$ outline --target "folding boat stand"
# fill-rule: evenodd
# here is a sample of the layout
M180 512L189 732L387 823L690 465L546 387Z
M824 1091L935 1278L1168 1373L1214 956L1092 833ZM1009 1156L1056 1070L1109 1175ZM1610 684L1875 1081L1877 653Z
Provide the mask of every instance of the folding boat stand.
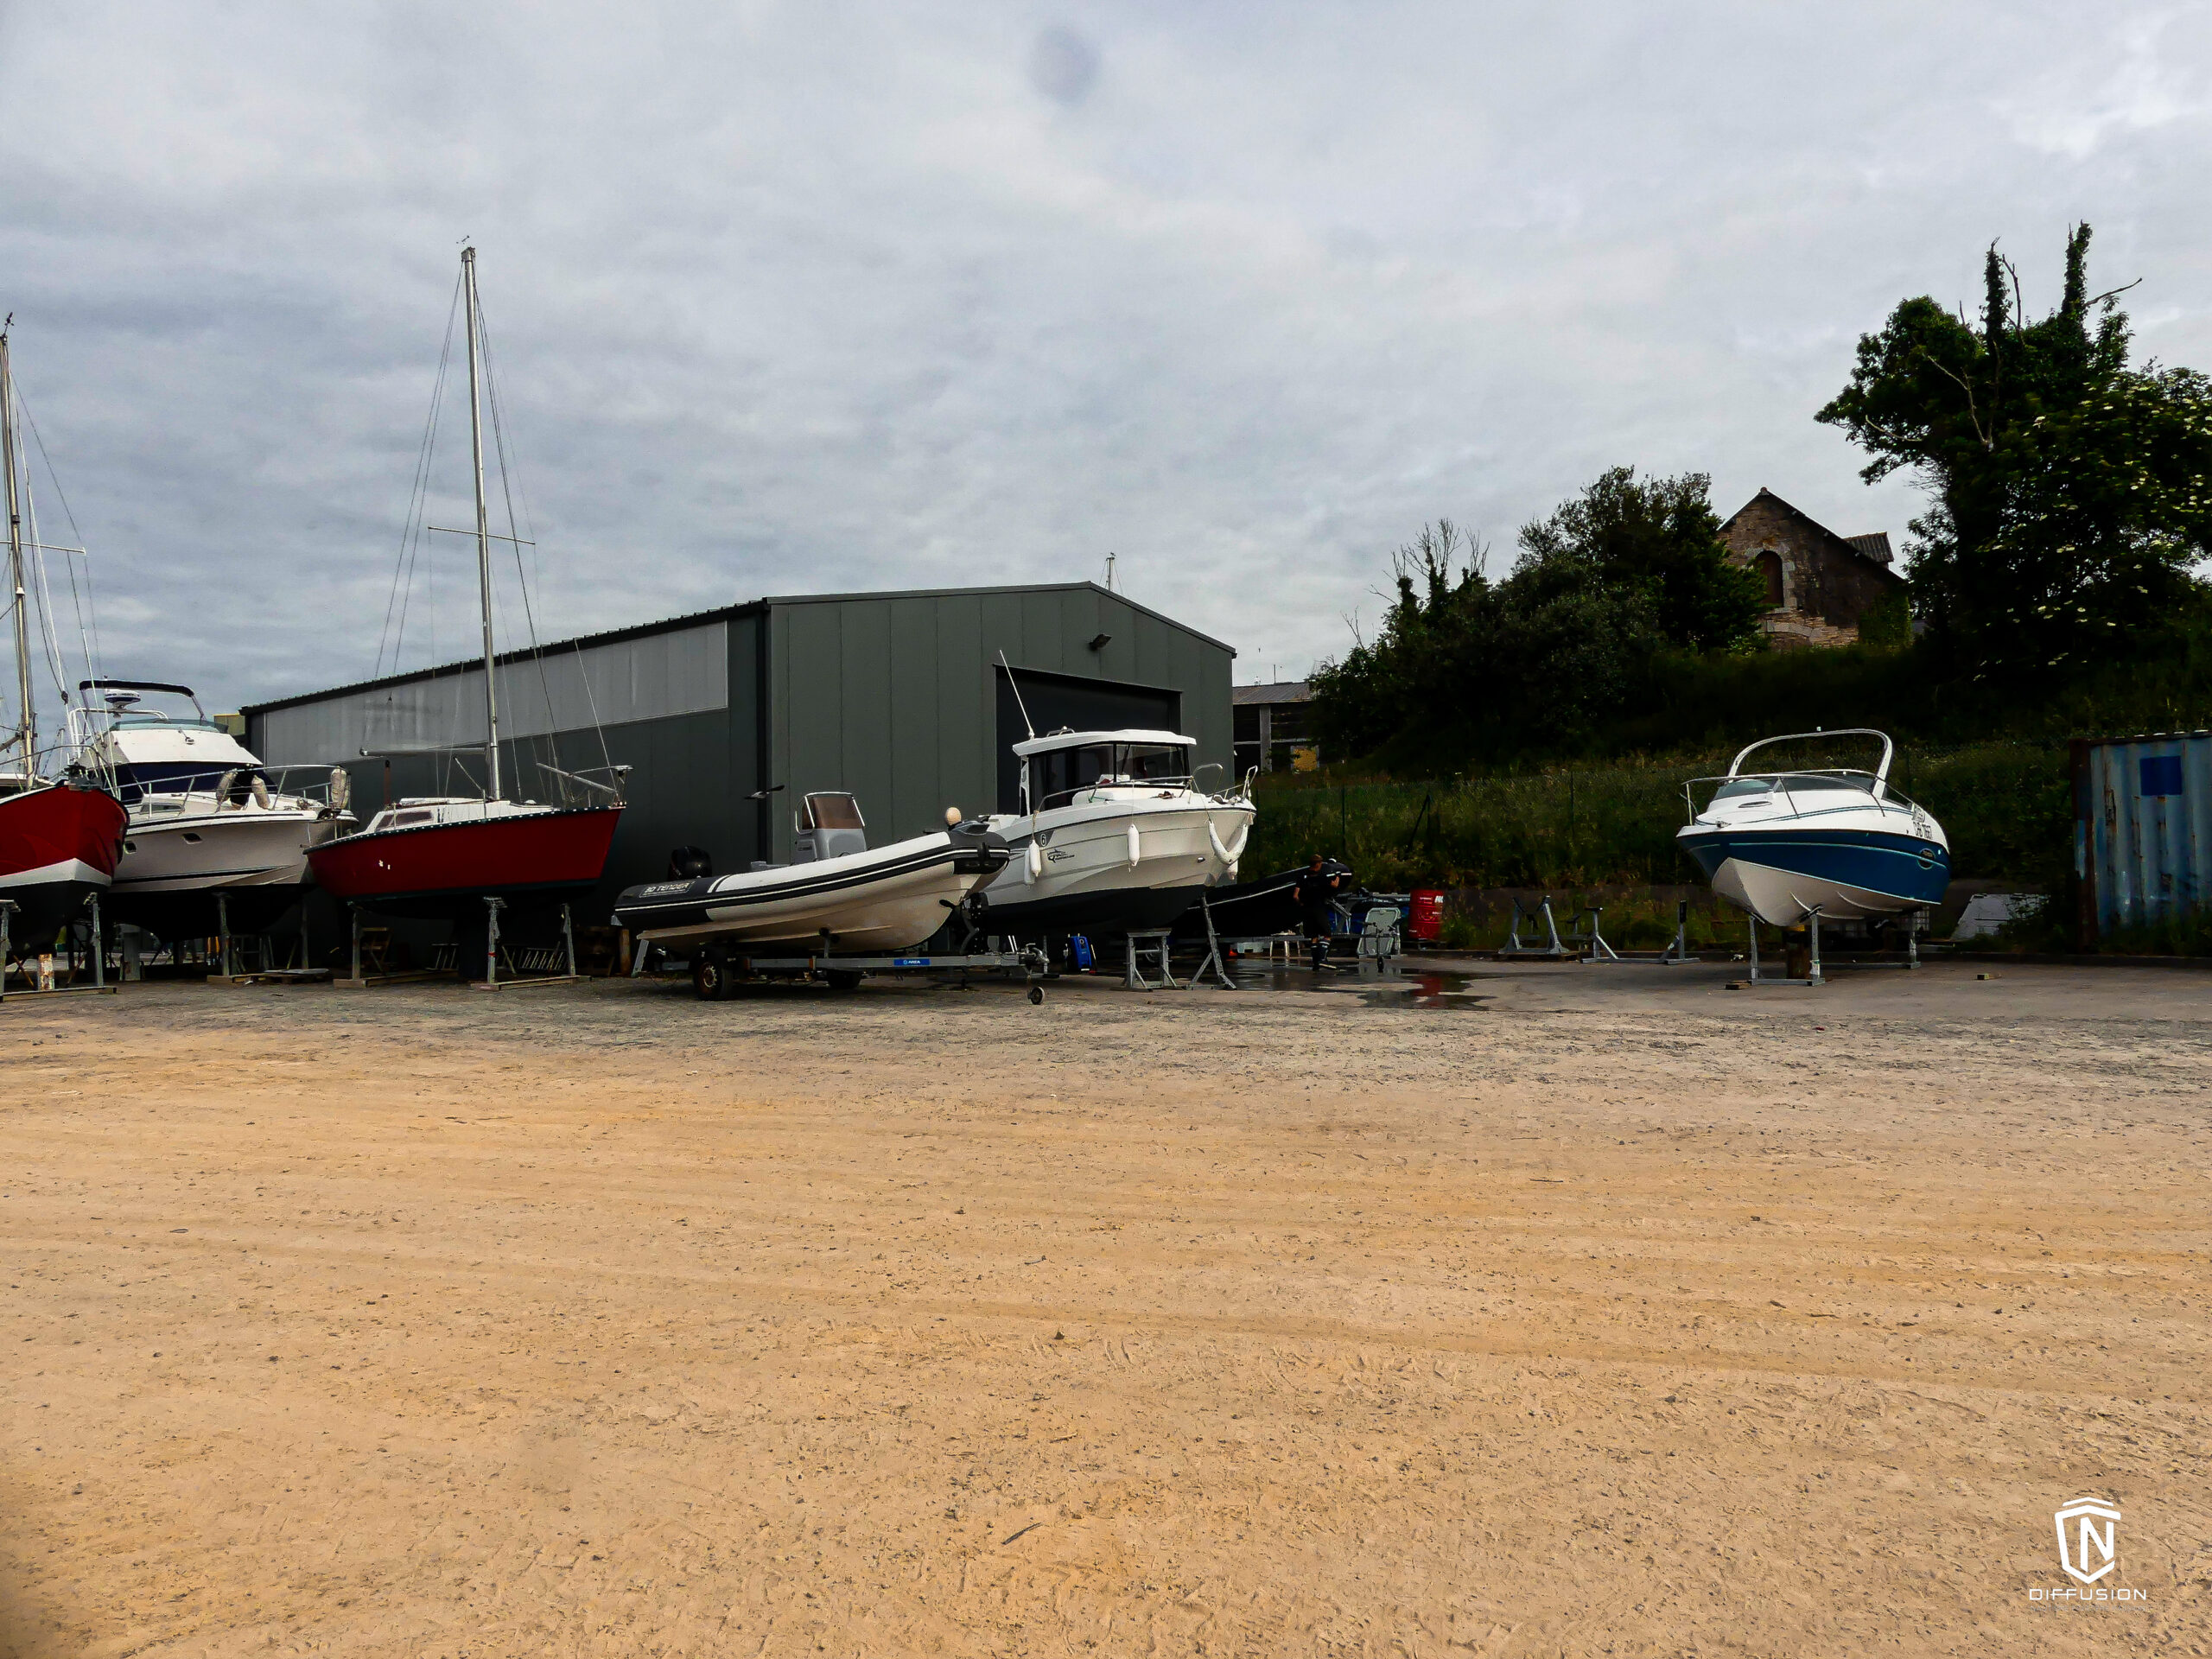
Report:
M485 981L473 983L473 988L493 992L544 985L577 982L582 977L577 971L571 912L566 904L561 907L566 972L563 974L518 976L501 981L498 978L499 945L499 912L506 906L505 899L487 896L485 900L487 911L487 948Z
M1232 989L1237 988L1225 967L1221 943L1211 914L1210 905L1205 893L1201 889L1200 900L1208 947L1207 953L1192 976L1191 984L1195 987L1211 974L1221 988Z
M1498 957L1535 957L1559 960L1577 960L1587 963L1623 960L1601 934L1602 906L1585 906L1574 912L1567 932L1560 933L1548 894L1543 895L1539 912L1547 927L1548 942L1523 944L1519 935L1524 921L1533 924L1538 916L1527 912L1520 899L1515 899L1508 943L1495 952ZM1579 925L1586 915L1590 920L1586 930Z
M1758 918L1754 914L1750 924L1749 981L1752 982L1820 986L1828 982L1823 975L1819 941L1819 911L1817 906L1806 912L1810 948L1810 977L1799 979L1760 973L1757 938ZM1924 919L1925 912L1916 912L1907 931L1907 959L1901 963L1847 961L1843 965L1857 968L1896 968L1909 970L1917 969L1922 964L1917 948L1920 922Z
M95 982L89 986L34 988L13 994L19 999L27 995L40 997L81 994L116 995L118 988L105 982L105 943L101 928L98 892L91 895L91 953ZM0 899L0 1001L6 1001L6 963L10 953L11 921L17 906L16 901ZM27 966L26 978L31 977Z
M301 967L264 969L243 974L238 973L233 957L232 937L228 922L226 893L217 893L220 973L208 975L206 984L227 988L246 987L258 983L290 983L319 982L331 978L330 969L310 966L309 926L304 903L301 913ZM265 948L262 954L264 962L267 957Z
M1771 974L1761 975L1757 938L1758 919L1755 912L1750 918L1749 983L1795 984L1818 988L1827 982L1822 976L1819 937L1820 909L1815 907L1805 912L1810 951L1809 976L1802 978Z
M1131 930L1125 937L1125 988L1135 990L1179 989L1169 959L1171 929ZM1160 980L1156 982L1148 978L1146 958L1156 956Z

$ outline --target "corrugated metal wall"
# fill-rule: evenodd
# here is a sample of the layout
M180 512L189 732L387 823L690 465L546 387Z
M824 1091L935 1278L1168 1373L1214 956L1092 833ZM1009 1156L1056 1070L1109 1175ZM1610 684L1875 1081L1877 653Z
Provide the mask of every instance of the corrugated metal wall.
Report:
M539 659L502 663L499 671L502 736L519 739L726 709L729 702L728 625L719 621L576 649L552 646ZM428 677L391 682L257 714L257 753L271 764L333 764L356 759L365 750L483 743L485 734L483 671L471 666Z
M1084 583L1066 587L768 600L687 625L545 653L545 686L531 662L501 665L503 765L519 795L549 795L533 765L555 734L561 763L572 769L601 763L594 707L612 762L632 766L628 802L600 893L579 919L601 922L620 887L661 877L672 846L702 845L724 873L791 854L791 810L806 789L838 788L858 794L877 845L939 827L948 804L972 813L996 810L1000 738L995 656L1002 650L1014 667L1173 694L1203 761L1230 761L1231 651ZM481 670L467 667L434 677L385 682L248 713L248 744L271 763L346 765L363 822L388 796L474 792L481 785L480 756L360 759L360 750L482 742ZM785 786L763 804L748 797L771 783Z
M771 823L777 858L789 856L791 803L806 789L849 789L859 797L878 843L939 828L948 805L972 813L996 810L999 740L995 666L1001 651L1012 666L1158 689L1179 694L1186 733L1198 741L1199 761L1230 762L1232 652L1089 584L1063 588L769 600L771 665L767 718L773 780L786 785ZM1096 652L1088 644L1103 632L1109 640Z
M2081 743L2075 752L2076 821L2075 868L2083 887L2083 918L2098 934L2167 918L2202 905L2206 898L2206 855L2212 850L2212 732Z

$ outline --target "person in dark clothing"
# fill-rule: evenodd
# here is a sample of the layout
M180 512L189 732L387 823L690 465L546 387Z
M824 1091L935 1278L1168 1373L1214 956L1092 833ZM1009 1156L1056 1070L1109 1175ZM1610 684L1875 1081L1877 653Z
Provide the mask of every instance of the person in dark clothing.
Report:
M1342 880L1342 874L1327 871L1322 854L1313 854L1308 868L1299 876L1295 891L1302 914L1314 970L1318 972L1326 961L1329 949L1331 903Z

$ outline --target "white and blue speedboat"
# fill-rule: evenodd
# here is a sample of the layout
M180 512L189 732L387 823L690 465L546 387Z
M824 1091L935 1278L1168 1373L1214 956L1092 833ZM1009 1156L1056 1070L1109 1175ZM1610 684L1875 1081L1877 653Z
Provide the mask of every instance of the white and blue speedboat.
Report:
M1948 842L1936 820L1888 783L1894 747L1886 734L1866 728L1764 739L1738 753L1725 778L1695 779L1685 787L1692 819L1677 835L1678 844L1702 868L1716 893L1771 925L1802 928L1815 912L1824 921L1862 919L1931 907L1942 902L1949 878ZM1745 762L1757 751L1777 744L1848 736L1878 737L1883 747L1877 770L1746 771ZM1694 791L1703 783L1719 785L1700 810Z

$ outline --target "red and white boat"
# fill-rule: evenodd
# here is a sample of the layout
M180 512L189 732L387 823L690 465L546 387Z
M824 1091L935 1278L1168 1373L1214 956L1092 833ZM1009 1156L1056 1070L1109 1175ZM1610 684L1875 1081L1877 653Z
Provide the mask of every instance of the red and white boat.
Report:
M462 251L478 556L486 706L486 790L482 798L408 798L379 811L360 832L332 839L310 850L308 861L316 881L341 901L388 915L466 920L486 917L493 904L552 907L582 895L601 880L623 804L620 789L627 768L612 768L612 781L603 784L549 767L564 793L598 792L605 802L557 804L507 799L502 791L490 542L489 520L485 487L480 374L481 331L472 246Z
M9 928L12 947L19 950L36 940L50 940L56 929L84 914L90 897L110 887L121 853L128 818L118 798L90 780L69 779L19 788L0 796L0 899L15 905Z
M58 927L79 918L92 895L110 887L120 857L127 818L118 796L79 772L53 779L39 776L25 571L24 504L18 493L29 481L20 479L15 397L6 329L0 327L0 470L3 470L18 716L13 732L0 747L18 757L20 771L0 778L0 899L15 906L7 915L11 951L52 938Z
M482 913L484 899L496 897L508 905L557 905L582 896L598 882L604 869L621 805L575 808L474 798L404 798L397 805L379 811L363 831L326 842L309 852L309 862L317 882L337 899L389 915L472 920Z

